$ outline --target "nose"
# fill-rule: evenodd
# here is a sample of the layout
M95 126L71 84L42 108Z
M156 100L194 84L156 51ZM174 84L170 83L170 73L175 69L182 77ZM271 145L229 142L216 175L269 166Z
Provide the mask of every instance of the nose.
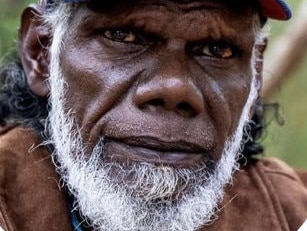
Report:
M191 79L186 76L179 76L181 75L173 76L159 75L154 78L138 87L135 94L135 103L138 108L143 111L151 113L156 112L161 113L169 111L174 112L178 115L187 118L195 117L196 116L204 111L204 102L202 94L200 90L196 86Z

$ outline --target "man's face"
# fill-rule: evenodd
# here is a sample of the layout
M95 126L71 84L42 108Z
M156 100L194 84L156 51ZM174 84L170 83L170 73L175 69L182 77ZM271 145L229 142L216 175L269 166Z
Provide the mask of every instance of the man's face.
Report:
M60 164L59 172L74 196L80 211L98 230L147 230L178 230L193 231L212 221L217 208L224 195L224 187L231 179L241 141L243 128L256 95L255 80L252 73L251 60L257 27L255 17L247 7L240 9L222 1L180 2L165 1L133 1L133 8L126 3L101 5L94 2L78 7L67 28L67 22L57 21L51 50L50 80L51 112L49 116L52 140L55 147L54 156Z
M209 161L214 163L220 159L226 140L234 133L249 93L252 76L251 64L252 48L255 41L255 21L250 9L245 8L234 10L229 3L222 1L201 1L185 2L153 0L149 1L137 1L126 3L102 5L94 2L78 9L72 20L63 42L64 46L61 58L61 68L68 87L65 94L66 108L73 111L76 118L77 127L81 128L83 141L90 152L100 137L104 136L106 144L104 154L110 160L118 162L144 162L181 167L193 167L203 162Z

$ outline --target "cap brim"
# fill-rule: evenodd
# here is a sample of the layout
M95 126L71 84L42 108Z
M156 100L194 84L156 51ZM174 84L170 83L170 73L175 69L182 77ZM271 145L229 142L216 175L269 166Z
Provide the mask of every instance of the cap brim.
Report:
M290 9L286 2L282 0L258 0L260 4L262 9L263 15L269 18L279 20L287 20L291 18L292 16L291 10Z

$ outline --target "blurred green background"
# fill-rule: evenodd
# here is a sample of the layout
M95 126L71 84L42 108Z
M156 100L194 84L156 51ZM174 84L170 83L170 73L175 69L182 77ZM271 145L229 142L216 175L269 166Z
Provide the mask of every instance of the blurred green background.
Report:
M278 157L284 160L293 166L300 168L307 169L307 122L306 124L307 113L307 54L305 59L296 71L289 76L286 81L279 88L278 92L273 96L273 100L278 101L281 106L281 115L285 122L284 126L280 126L273 120L270 124L262 139L262 141L265 146L265 155ZM0 0L0 58L16 45L16 37L21 9L34 0ZM280 35L290 22L276 22L270 21L271 28L270 44L273 44L275 39ZM288 0L290 6L292 7L294 16L297 8L302 0ZM270 121L274 116L272 115L268 115Z
M286 81L279 86L277 91L273 96L271 101L280 103L280 114L284 121L285 122L283 126L279 126L276 122L272 121L269 126L267 131L265 132L263 142L265 146L265 155L278 157L284 160L291 165L303 169L307 169L307 88L307 51L304 59L290 76L286 77ZM271 30L270 43L269 41L268 53L270 50L270 45L274 46L274 41L285 29L292 21L284 22L270 21ZM297 16L298 7L304 0L287 0L293 11L293 18ZM272 115L268 115L268 121L274 116ZM307 30L307 28L302 28L302 30Z

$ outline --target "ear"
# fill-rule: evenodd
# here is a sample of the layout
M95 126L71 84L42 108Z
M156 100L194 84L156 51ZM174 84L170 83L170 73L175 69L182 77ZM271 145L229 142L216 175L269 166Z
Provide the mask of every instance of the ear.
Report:
M48 47L51 39L47 32L42 29L41 10L35 5L29 5L23 12L21 18L21 25L19 31L19 56L21 60L22 65L25 72L28 84L32 92L37 95L43 97L47 97L49 93L49 89L47 81L49 74L49 51Z
M261 39L261 41L256 44L254 50L255 48L255 56L256 60L254 64L255 66L256 74L257 88L259 95L261 90L263 81L263 63L264 53L267 47L268 41L267 37L265 37Z

